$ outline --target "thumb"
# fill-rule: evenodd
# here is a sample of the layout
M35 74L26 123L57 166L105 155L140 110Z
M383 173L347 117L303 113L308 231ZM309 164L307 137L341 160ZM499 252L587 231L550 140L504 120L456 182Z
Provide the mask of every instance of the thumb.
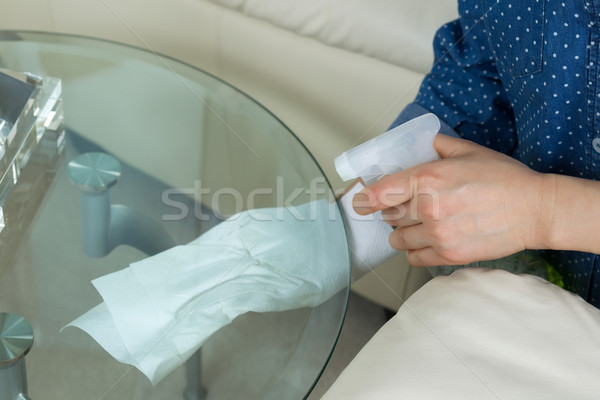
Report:
M433 143L434 148L439 155L442 159L447 158L456 157L464 155L474 150L477 146L476 144L470 141L463 139L454 137L439 133L436 136Z

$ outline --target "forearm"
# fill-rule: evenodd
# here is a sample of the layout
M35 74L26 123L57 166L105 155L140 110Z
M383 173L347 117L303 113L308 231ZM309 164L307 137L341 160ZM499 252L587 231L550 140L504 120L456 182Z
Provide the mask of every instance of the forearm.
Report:
M547 174L544 179L539 229L541 247L552 249L582 251L600 254L600 182L572 177L563 175Z

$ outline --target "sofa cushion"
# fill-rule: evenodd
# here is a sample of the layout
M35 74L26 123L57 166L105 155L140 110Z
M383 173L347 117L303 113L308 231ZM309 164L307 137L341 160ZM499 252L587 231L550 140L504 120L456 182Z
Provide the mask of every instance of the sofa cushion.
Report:
M528 275L515 275L502 270L464 269L447 276L433 279L411 297L355 358L325 396L324 400L345 399L479 399L598 399L600 393L600 311L576 296L539 278Z
M210 0L223 6L238 10L250 16L268 21L273 24L302 35L312 37L324 43L360 53L423 73L429 69L433 60L432 41L435 31L443 24L457 17L457 0L309 0L297 1L265 0Z

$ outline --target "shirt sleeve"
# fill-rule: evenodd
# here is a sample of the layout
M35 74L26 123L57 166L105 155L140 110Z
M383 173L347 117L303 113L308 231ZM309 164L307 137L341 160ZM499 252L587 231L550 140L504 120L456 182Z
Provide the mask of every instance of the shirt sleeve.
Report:
M511 154L517 142L513 110L505 94L496 66L494 54L490 48L484 22L480 15L459 9L460 18L441 27L436 34L434 41L435 62L430 72L425 76L416 99L400 114L391 126L396 126L423 113L431 112L437 115L443 122L441 132L462 137L504 153Z

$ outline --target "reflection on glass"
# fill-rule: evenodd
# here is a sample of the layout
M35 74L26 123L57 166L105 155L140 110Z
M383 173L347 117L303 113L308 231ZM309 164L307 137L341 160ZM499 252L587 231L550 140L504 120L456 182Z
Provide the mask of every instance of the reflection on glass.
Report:
M64 138L62 105L61 96L61 82L58 78L42 77L27 73L21 73L4 70L0 72L0 233L6 225L4 207L13 188L16 184L23 169L31 159L32 153L40 141L44 141L38 150L39 155L47 161L62 151L62 142Z

